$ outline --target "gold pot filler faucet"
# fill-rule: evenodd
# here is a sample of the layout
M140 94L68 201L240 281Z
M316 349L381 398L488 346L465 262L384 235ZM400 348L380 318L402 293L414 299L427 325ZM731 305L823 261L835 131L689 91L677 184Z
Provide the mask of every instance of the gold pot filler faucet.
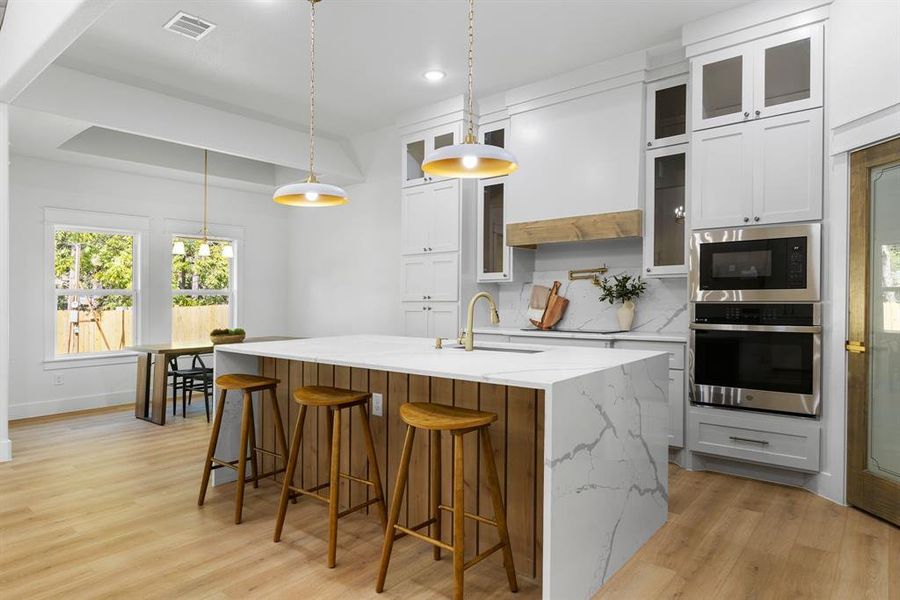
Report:
M481 291L473 296L468 305L467 314L466 329L462 331L458 341L459 344L464 345L466 351L472 351L474 348L473 330L474 326L474 309L477 302L480 298L485 298L489 303L491 314L491 323L495 325L499 324L500 320L495 300L490 293Z

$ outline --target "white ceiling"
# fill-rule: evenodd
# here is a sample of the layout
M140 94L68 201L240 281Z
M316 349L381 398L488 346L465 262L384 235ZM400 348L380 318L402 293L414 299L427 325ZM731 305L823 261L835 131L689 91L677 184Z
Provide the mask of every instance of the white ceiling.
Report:
M302 0L119 0L56 61L62 65L211 106L303 129L307 118L308 4ZM465 80L465 0L328 0L317 5L318 117L320 129L334 136L345 137L391 124L402 112L461 94ZM479 0L476 9L476 95L482 97L620 55L679 39L682 24L743 4L743 0ZM198 43L161 28L179 9L212 21L218 27ZM440 68L449 74L443 82L431 85L420 76L428 68Z

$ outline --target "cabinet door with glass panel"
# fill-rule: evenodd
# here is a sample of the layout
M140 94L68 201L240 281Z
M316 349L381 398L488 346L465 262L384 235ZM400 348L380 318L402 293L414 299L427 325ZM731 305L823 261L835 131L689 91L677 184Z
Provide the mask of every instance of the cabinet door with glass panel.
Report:
M512 280L512 249L506 245L504 212L505 206L505 194L507 177L479 180L477 200L477 228L478 234L476 244L477 282L508 281Z
M823 28L821 24L793 30L764 38L756 43L754 55L754 86L753 117L760 118L819 107L823 105Z
M648 276L665 276L684 275L687 271L686 257L687 245L687 207L690 160L689 145L684 144L646 152L646 176L645 229L643 241L644 273Z
M687 142L689 129L687 120L688 76L684 75L649 83L646 89L646 127L647 135L646 148L654 148L668 146Z
M405 187L424 184L446 179L442 177L425 174L422 169L422 163L427 155L437 149L461 142L461 123L451 123L451 124L435 127L416 134L405 136L402 141L402 186Z
M691 60L692 111L692 129L697 130L819 107L823 99L823 25L816 24L769 36L753 42L699 56Z

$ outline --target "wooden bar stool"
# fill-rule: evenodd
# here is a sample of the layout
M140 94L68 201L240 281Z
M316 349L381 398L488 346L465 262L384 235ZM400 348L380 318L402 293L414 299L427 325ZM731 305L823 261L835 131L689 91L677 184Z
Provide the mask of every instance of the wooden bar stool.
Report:
M294 399L300 406L300 413L292 438L291 445L276 522L274 541L280 540L289 499L304 495L326 502L329 507L329 540L327 566L333 569L336 558L337 520L373 504L377 505L383 529L386 520L384 499L375 449L368 417L368 403L371 393L319 386L306 386L294 391ZM301 488L291 485L296 470L303 429L308 407L324 407L328 409L329 422L330 472L329 481L309 488ZM370 472L368 480L340 472L341 422L341 409L351 409L358 406ZM339 478L373 487L374 497L342 511L338 510ZM328 497L318 496L316 491L329 487Z
M428 403L406 403L400 405L400 417L408 425L386 531L376 592L382 593L394 541L406 534L435 545L434 559L439 561L442 548L453 553L454 578L454 599L462 600L464 587L463 572L498 550L503 550L503 561L511 592L518 592L517 581L507 527L506 518L493 452L489 429L491 423L498 419L494 413ZM431 473L432 497L430 518L421 524L408 528L397 524L407 480L412 448L416 429L431 430ZM477 431L480 436L483 459L494 510L494 520L464 511L464 434ZM497 527L500 539L499 543L469 560L464 561L464 545L465 517ZM441 474L441 459L440 444L442 431L449 431L454 441L453 507L439 505ZM449 545L441 541L440 509L453 514L453 544ZM432 524L434 537L422 534L418 530Z
M229 374L220 376L214 381L221 391L209 444L198 502L199 507L203 505L211 471L223 467L237 470L237 490L235 504L235 523L240 525L242 518L242 509L245 484L250 480L257 488L259 479L271 476L285 470L284 466L269 473L259 473L257 453L267 454L284 462L287 454L286 440L276 392L278 379L246 374ZM220 431L227 390L239 390L243 392L243 402L239 456L238 460L224 461L216 458L215 453ZM281 453L272 452L257 446L256 442L254 417L252 401L252 392L268 391L276 430L276 443ZM249 455L253 475L249 478L246 477L246 465Z

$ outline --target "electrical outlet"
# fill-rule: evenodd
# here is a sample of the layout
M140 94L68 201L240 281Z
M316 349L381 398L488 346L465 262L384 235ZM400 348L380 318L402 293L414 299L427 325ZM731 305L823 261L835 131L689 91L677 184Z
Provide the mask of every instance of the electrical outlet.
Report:
M53 377L53 384L58 386L64 384L64 376L61 374L54 374Z
M382 417L383 415L383 398L382 394L378 393L372 393L372 415Z

